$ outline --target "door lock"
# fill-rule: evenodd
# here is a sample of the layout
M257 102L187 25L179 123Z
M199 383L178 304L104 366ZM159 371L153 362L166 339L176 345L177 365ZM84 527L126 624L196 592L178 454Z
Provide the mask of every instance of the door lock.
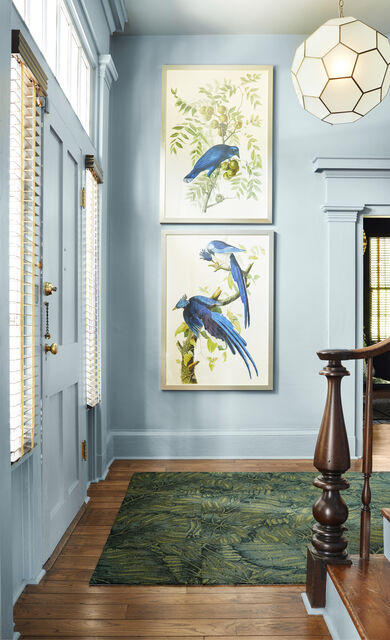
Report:
M57 287L55 286L50 282L44 282L43 289L45 295L48 296L52 294L53 292L57 291Z
M58 347L57 343L53 343L50 345L46 344L44 345L44 349L45 353L51 352L53 355L56 355L58 351Z

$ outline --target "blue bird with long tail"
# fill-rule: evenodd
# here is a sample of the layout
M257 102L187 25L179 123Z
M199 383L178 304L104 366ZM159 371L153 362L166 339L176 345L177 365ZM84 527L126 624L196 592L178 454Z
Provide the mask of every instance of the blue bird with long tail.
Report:
M201 250L200 255L201 258L207 261L212 261L214 255L217 254L230 255L230 269L232 277L236 284L244 307L245 328L249 327L250 321L249 303L245 276L234 254L237 253L245 252L245 250L226 243L219 240L210 241L205 249Z
M183 309L183 317L186 324L196 337L199 337L199 332L203 327L208 334L213 337L224 341L229 348L233 355L237 353L241 356L248 370L249 377L252 378L250 363L251 363L257 376L258 372L255 362L247 349L247 343L235 329L232 323L221 313L211 310L219 304L215 299L202 296L195 296L188 299L186 295L183 295L173 309Z
M224 144L217 144L208 149L198 160L191 171L184 177L184 182L188 183L194 180L201 172L206 171L208 172L208 177L219 167L222 162L235 156L239 157L239 150L237 146L231 146Z

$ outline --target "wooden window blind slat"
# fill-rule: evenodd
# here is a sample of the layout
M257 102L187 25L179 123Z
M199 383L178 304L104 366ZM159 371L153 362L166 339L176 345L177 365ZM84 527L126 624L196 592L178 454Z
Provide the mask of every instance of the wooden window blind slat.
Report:
M34 446L35 429L38 417L38 365L36 338L39 333L39 318L35 308L35 287L39 280L39 270L37 265L40 257L40 210L39 201L40 183L39 156L36 152L37 140L40 128L40 114L38 104L39 84L19 54L15 53L11 56L10 127L10 185L9 218L9 341L10 355L9 363L10 385L10 448L11 462L15 462Z

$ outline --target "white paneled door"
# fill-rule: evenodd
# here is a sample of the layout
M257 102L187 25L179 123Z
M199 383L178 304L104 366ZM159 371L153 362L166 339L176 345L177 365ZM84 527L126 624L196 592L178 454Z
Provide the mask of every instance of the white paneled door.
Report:
M86 437L85 409L82 405L83 386L82 347L82 238L80 195L82 175L82 150L52 105L44 118L43 233L43 282L51 283L57 289L50 295L43 295L43 302L44 322L43 331L45 344L53 350L43 354L42 372L43 422L42 442L43 520L43 541L44 561L48 558L66 529L82 505L86 493L87 479L87 464L82 458L82 443ZM48 311L49 332L46 327L46 310Z

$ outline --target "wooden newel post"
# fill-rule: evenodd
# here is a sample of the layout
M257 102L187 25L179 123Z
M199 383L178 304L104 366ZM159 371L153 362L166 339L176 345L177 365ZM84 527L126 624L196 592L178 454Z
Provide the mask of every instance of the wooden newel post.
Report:
M336 564L351 564L347 552L347 541L344 537L345 523L348 517L348 507L339 492L348 488L350 483L341 476L350 468L350 454L341 401L341 380L345 376L350 374L338 359L329 359L328 365L320 373L326 376L328 383L328 390L326 404L315 451L314 465L322 474L315 479L314 485L322 490L322 494L313 505L313 513L316 523L313 527L312 545L308 547L307 556L307 582L306 586L307 596L312 607L325 607L326 577L326 567L327 563ZM319 357L324 360L326 352L319 352Z

